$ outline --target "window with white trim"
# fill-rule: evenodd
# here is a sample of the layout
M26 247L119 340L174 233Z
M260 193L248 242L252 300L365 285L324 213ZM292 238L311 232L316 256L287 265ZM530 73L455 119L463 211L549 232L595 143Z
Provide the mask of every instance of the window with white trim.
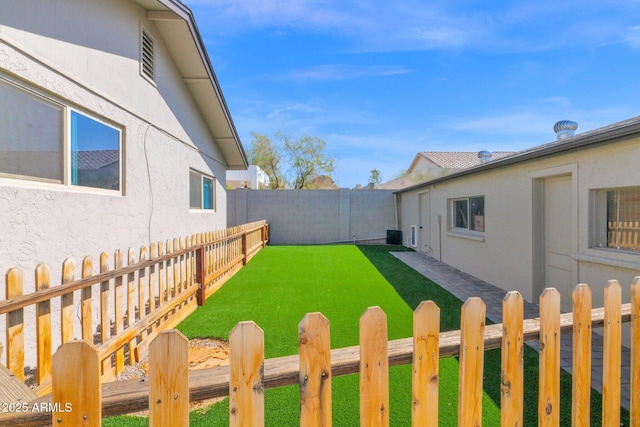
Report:
M113 190L121 190L121 130L38 94L34 91L0 80L0 176L18 179L23 179ZM65 135L69 135L69 139L65 141Z
M594 197L593 226L592 247L624 251L640 252L640 186L595 190L591 193Z
M452 199L450 204L451 214L451 230L464 230L480 232L485 232L484 196L475 196L466 198Z
M70 183L74 185L115 190L120 190L120 130L75 111L71 111L71 160L70 165L71 179Z
M62 183L64 179L64 147L63 143L64 127L64 106L0 80L0 174L13 178L28 179Z
M215 210L215 178L204 174L194 170L190 170L189 179L190 177L190 209Z

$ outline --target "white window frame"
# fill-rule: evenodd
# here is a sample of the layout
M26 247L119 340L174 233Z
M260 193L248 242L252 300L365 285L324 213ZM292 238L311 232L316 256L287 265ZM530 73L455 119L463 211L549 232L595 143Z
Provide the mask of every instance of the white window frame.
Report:
M75 108L67 108L67 132L68 136L65 139L65 151L67 167L66 170L66 181L70 186L94 189L101 191L113 191L121 193L123 186L123 140L123 130L97 117ZM72 183L72 166L72 113L76 113L104 126L112 129L118 133L118 189L109 189L100 187L88 186L84 186Z
M457 230L465 232L481 233L485 233L485 226L484 222L485 214L484 201L485 197L482 195L473 196L451 199L449 200L450 218L449 230ZM462 201L466 201L466 213L467 227L461 227L457 226L457 219L456 204ZM482 223L476 224L471 209L472 199L482 199Z
M637 236L634 234L640 232L635 230L636 224L640 223L640 218L635 218L636 221L625 221L624 217L612 222L623 223L627 223L625 228L617 228L617 232L612 232L609 226L608 197L610 192L623 191L636 191L640 192L640 186L627 186L623 187L617 187L591 190L591 216L590 221L591 225L590 242L590 248L599 250L608 251L612 253L625 253L640 256L640 248L636 249L629 247L630 240ZM617 245L612 245L609 240L615 236L617 240Z
M27 181L66 187L68 189L78 189L84 191L106 192L112 194L124 194L124 176L123 153L124 129L103 119L77 108L71 107L64 102L54 98L28 86L21 82L15 81L0 75L0 82L11 87L15 90L46 105L58 107L62 110L62 117L60 141L61 153L60 159L61 167L61 174L60 179L51 179L28 175L18 175L0 172L0 177L23 182ZM110 189L72 184L71 145L71 138L72 130L71 119L72 111L113 129L118 132L118 161L119 189Z
M448 214L447 235L455 237L461 237L473 240L484 241L486 228L485 227L486 210L485 207L485 195L475 195L473 196L452 198L448 200L447 204ZM467 201L467 227L456 227L456 202L460 201ZM474 226L475 230L471 228L471 222L475 220L471 211L471 200L482 198L482 222Z
M189 206L191 211L204 212L216 212L217 204L217 196L216 185L217 185L215 176L207 174L192 168L189 171ZM199 196L200 194L199 206L194 206L191 199L192 183L192 175L199 177ZM211 199L212 206L209 208L205 207L205 196L204 192L205 180L210 180L212 192Z

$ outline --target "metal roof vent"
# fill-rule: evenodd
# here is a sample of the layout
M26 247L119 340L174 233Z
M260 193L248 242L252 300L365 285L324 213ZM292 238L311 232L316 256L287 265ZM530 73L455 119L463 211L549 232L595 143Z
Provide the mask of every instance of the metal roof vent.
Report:
M481 163L487 163L491 161L492 157L492 152L487 150L483 150L479 152L478 153L478 159L479 157Z
M570 137L574 136L575 132L578 127L578 123L570 120L563 120L556 122L553 129L557 136L557 140L563 140Z

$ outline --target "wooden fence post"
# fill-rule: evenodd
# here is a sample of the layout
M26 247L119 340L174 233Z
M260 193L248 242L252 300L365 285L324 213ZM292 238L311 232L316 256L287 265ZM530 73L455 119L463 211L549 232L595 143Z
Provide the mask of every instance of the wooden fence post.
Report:
M630 370L631 368L630 383L630 425L633 427L640 427L640 276L637 276L631 286L631 341L630 343L631 351Z
M156 280L156 264L149 266L149 277L148 281L149 289L149 311L152 312L156 309L156 289L157 285ZM149 255L150 259L155 259L157 256L157 243L151 243L149 250Z
M146 317L147 311L146 312L145 289L149 286L146 282L146 269L142 268L137 272L138 278L137 294L138 304L137 303L138 311L138 321ZM139 263L146 261L147 253L147 247L141 246L139 253ZM133 358L131 358L131 364L141 359L141 355L137 345L134 348L135 353ZM140 342L144 341L147 336L147 329L140 331L139 338L140 336Z
M24 309L17 309L7 314L6 342L7 348L7 357L6 359L7 367L20 381L24 382ZM23 271L17 268L10 268L5 275L6 293L6 298L9 299L23 295Z
M114 279L114 302L115 334L116 336L124 331L124 287L123 283L124 277L120 276ZM124 348L120 348L116 352L115 362L116 366L116 373L122 372L124 368ZM123 268L123 252L119 249L114 252L114 269L119 270Z
M245 265L247 264L248 249L247 238L247 232L243 232L241 236L242 252L243 259L242 260L242 264Z
M540 296L540 327L539 338L540 342L539 365L539 377L538 416L540 427L549 426L558 427L559 423L560 363L560 294L555 288L546 288Z
M298 326L299 352L300 367L299 376L301 414L300 413L300 426L327 427L332 426L332 405L330 343L329 322L321 313L312 313L304 316Z
M175 330L168 330L158 334L149 345L149 378L150 382L149 399L149 426L189 426L189 382L188 340L184 335Z
M102 413L101 400L100 370L99 351L94 345L85 341L71 341L63 345L53 356L52 403L55 409L52 415L53 426L100 426Z
M63 344L74 339L74 333L73 304L74 297L73 292L65 294L61 296L61 343ZM73 259L67 259L63 262L62 269L62 277L61 284L66 284L71 282L74 280L75 270L75 263Z
M103 344L111 338L111 319L110 314L111 310L110 299L110 281L107 280L100 283L100 343ZM109 255L103 251L100 255L100 273L105 273L109 271ZM102 373L105 375L109 373L112 369L112 359L110 355L102 362ZM114 297L114 306L117 302Z
M179 258L180 281L178 288L178 293L180 293L187 288L187 270L186 266L187 260L187 255L183 253ZM185 241L184 237L180 237L178 240L179 244L177 249L181 251L186 248ZM174 249L175 251L175 244Z
M572 295L573 307L573 327L572 348L573 352L572 369L572 427L586 427L590 425L590 413L591 367L592 333L591 326L592 294L588 284L578 284L575 288Z
M229 393L230 427L259 427L264 426L264 385L263 381L264 369L264 333L254 322L240 322L229 334L229 360L230 370Z
M502 360L501 375L501 426L523 426L524 399L523 336L523 324L524 302L522 296L517 292L508 292L503 300L503 314L502 318L503 324L503 331L501 351Z
M166 293L168 288L167 281L168 271L166 271L165 266L169 263L162 262L158 264L158 287L159 285L158 293L159 291L158 302L159 306L163 305L165 301L170 299ZM164 244L161 240L158 244L158 256L164 256Z
M199 288L197 294L197 300L198 306L203 306L206 301L206 288L205 284L206 276L205 251L204 246L200 246L196 251L196 280L199 284Z
M133 271L127 275L127 328L129 328L136 322L135 313L135 273ZM137 338L133 337L129 342L129 363L133 366L135 359L137 342ZM135 252L134 248L129 248L128 253L128 266L135 264Z
M93 343L92 306L92 286L87 286L81 290L81 331L83 339ZM92 257L88 256L83 259L82 268L82 278L87 278L93 275L93 262Z
M50 299L36 304L36 324L37 346L37 383L40 385L51 379L52 348L51 327L51 318ZM48 265L42 263L37 266L35 271L36 291L47 289L50 287L50 270Z
M384 427L389 427L388 362L388 344L387 321L386 315L378 306L368 308L360 318L359 323L360 367L360 422L361 426Z
M413 357L412 362L413 366L412 375L412 427L434 427L438 425L438 398L439 376L439 343L440 321L440 308L432 301L422 301L413 313Z
M459 390L458 413L458 425L474 427L482 425L482 396L484 353L484 334L486 318L486 305L479 297L468 298L462 307L461 318L461 331L459 359Z
M604 321L603 366L602 421L603 425L620 426L620 404L621 400L620 393L621 379L620 381L621 369L621 289L619 283L615 280L610 280L604 290Z
M145 290L148 287L146 281L146 269L145 268L138 270L138 287L137 291L138 301L138 311L139 315L138 319L141 319L145 317L147 313L146 311ZM138 263L143 263L147 258L147 248L144 246L140 247Z

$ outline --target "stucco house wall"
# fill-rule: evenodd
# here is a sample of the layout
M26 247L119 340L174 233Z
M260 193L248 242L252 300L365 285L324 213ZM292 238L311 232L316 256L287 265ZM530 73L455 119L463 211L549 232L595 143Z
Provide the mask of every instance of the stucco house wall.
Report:
M51 267L52 284L59 283L63 259L74 258L78 269L83 257L89 255L94 258L94 273L99 267L99 255L103 250L112 256L116 249L139 248L150 243L226 227L226 169L232 166L229 157L221 148L214 134L223 132L231 133L240 167L247 167L243 151L229 116L212 119L194 97L189 85L217 86L216 80L206 76L190 81L174 62L177 42L192 51L202 47L184 6L174 1L92 1L52 0L33 2L27 8L22 0L0 1L0 84L42 100L62 106L65 116L64 150L69 146L68 123L70 111L75 111L119 129L121 133L120 157L121 171L119 191L24 179L0 173L0 269L3 275L11 266L24 269L26 293L33 291L33 270L40 261ZM215 183L214 209L190 209L190 169L212 177ZM155 41L155 80L151 81L140 74L141 32L143 28ZM223 100L211 97L212 110L228 112ZM166 20L150 19L150 9L164 11ZM160 31L158 25L174 25L180 32ZM205 55L196 66L202 69L210 66ZM5 284L0 287L0 299L5 297Z
M640 180L636 166L640 160L640 120L636 119L620 125L594 132L599 142L548 155L530 156L524 161L482 166L397 193L401 228L405 236L409 235L411 225L427 227L427 232L418 234L417 249L452 266L506 290L517 290L528 300L536 302L544 286L552 286L539 271L544 268L544 242L541 237L544 233L544 198L540 196L550 179L566 180L568 190L562 194L562 203L569 213L565 224L570 250L570 285L561 290L565 310L572 287L578 283L587 283L592 287L594 308L603 304L603 289L608 279L617 279L622 286L624 299L629 299L629 285L640 272L640 252L624 251L596 247L591 243L594 229L594 190L639 186ZM460 232L452 227L452 199L484 196L484 233ZM631 129L624 138L616 134L620 127ZM592 138L593 134L579 135L573 139Z

